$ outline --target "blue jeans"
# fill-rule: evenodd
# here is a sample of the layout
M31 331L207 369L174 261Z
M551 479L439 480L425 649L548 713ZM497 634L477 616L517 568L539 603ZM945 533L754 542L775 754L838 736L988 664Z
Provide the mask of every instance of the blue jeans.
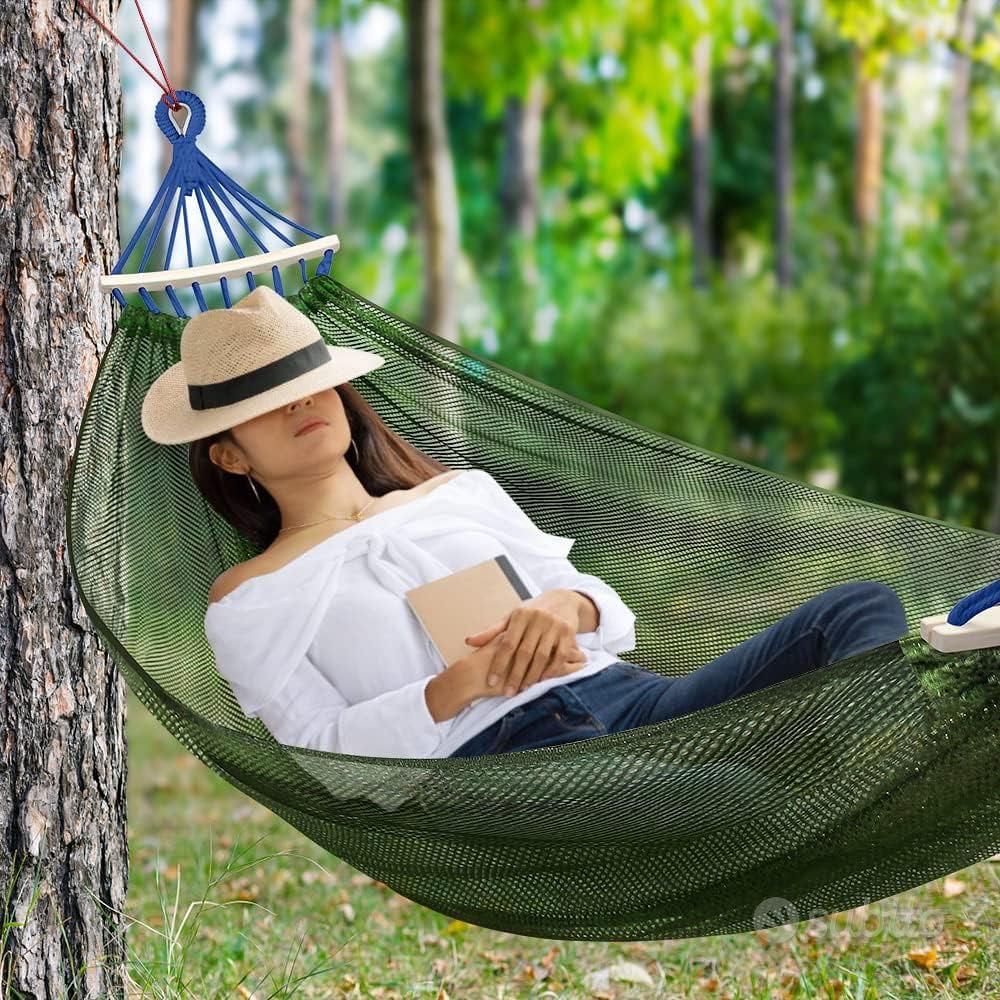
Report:
M702 708L895 640L908 633L906 615L896 591L881 582L866 580L837 585L811 598L767 628L686 675L671 678L626 661L616 661L595 674L552 687L534 699L517 706L457 748L450 757L474 756L529 749L586 739L648 725Z

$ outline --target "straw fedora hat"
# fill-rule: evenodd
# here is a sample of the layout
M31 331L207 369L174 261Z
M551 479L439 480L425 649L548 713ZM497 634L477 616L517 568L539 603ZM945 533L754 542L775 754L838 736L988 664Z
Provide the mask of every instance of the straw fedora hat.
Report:
M147 390L141 409L142 428L148 437L160 444L186 443L219 432L315 392L320 391L376 370L386 359L370 351L326 344L315 324L306 315L266 285L261 285L232 307L210 310L194 315L183 328L180 344L181 360L162 373Z

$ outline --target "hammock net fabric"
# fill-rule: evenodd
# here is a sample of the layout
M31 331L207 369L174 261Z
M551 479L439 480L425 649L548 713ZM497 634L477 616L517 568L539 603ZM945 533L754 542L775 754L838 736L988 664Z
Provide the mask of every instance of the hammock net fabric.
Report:
M137 696L176 738L216 773L333 854L421 905L484 927L536 937L609 941L691 937L745 931L816 917L890 896L1000 852L1000 649L939 654L919 637L919 617L939 613L998 574L1000 537L828 492L657 433L474 354L379 307L328 275L319 274L288 299L310 316L330 343L376 351L388 360L380 369L352 382L393 430L449 468L484 468L494 476L543 530L576 538L572 562L612 584L637 615L637 645L626 658L665 675L682 676L750 637L823 589L851 580L879 579L896 589L908 614L909 636L719 704L653 725L552 747L470 758L418 759L351 756L281 745L258 719L246 717L217 668L202 628L209 586L223 569L258 552L210 508L191 482L186 445L155 445L141 431L140 406L150 383L178 359L183 319L127 304L101 362L82 421L67 496L69 553L76 585L99 638Z

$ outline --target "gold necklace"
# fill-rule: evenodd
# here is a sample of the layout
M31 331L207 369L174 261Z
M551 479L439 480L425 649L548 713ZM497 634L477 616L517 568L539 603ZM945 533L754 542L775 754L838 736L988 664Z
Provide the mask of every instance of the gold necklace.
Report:
M352 520L356 522L362 520L361 514L379 497L373 497L361 508L356 513L347 516L335 515L331 515L318 520L297 525L288 526L279 530L279 534L285 531L310 526L333 519Z

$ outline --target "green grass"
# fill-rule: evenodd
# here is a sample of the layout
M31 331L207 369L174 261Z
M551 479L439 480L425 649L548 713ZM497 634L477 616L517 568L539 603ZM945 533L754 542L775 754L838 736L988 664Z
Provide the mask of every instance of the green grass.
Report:
M945 879L847 912L753 933L659 942L581 942L526 938L471 926L415 904L317 847L286 823L225 783L182 746L128 693L130 882L127 911L132 997L316 997L549 998L716 997L749 998L816 997L1000 997L1000 855ZM601 972L620 965L645 971L651 983L620 980Z

